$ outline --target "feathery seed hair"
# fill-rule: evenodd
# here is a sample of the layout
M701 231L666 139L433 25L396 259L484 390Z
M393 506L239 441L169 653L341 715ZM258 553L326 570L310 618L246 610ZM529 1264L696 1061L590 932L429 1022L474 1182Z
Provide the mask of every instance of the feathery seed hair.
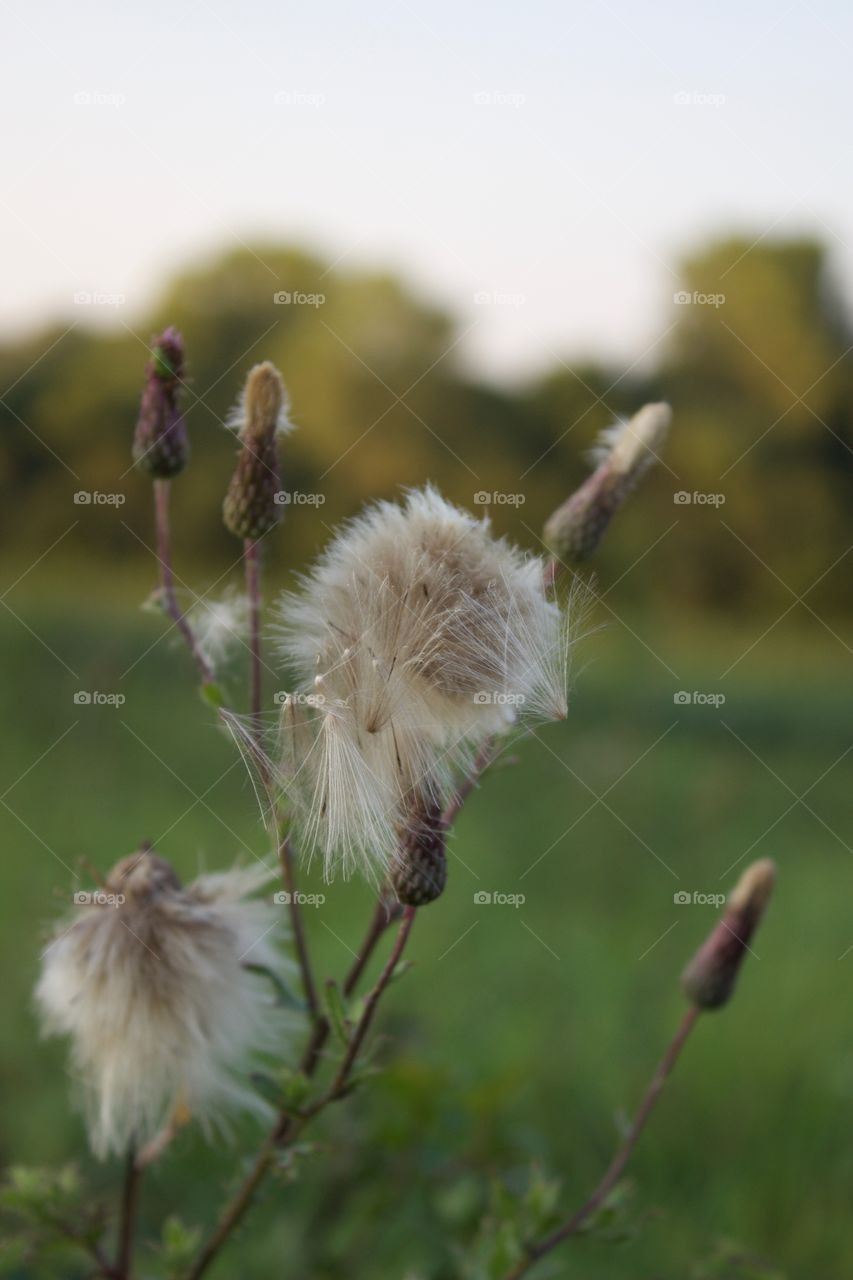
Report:
M546 592L543 562L492 536L488 519L477 519L447 502L434 488L410 491L401 505L380 501L339 531L297 593L284 596L279 606L281 651L296 673L299 688L283 705L281 773L305 847L322 850L328 873L340 862L348 872L355 861L384 870L398 845L401 822L445 803L470 754L491 735L508 731L519 716L564 718L569 640L564 614Z
M119 861L110 872L103 891L91 894L60 927L45 952L36 998L45 1033L70 1035L72 1068L80 1083L92 1150L101 1158L150 1141L165 1126L175 1109L190 1110L207 1130L224 1128L225 1112L236 1109L264 1110L261 1101L242 1080L255 1051L269 1046L277 1027L264 981L245 966L282 967L271 934L282 917L270 903L246 898L270 878L264 869L241 868L204 876L183 888L170 864L146 848Z

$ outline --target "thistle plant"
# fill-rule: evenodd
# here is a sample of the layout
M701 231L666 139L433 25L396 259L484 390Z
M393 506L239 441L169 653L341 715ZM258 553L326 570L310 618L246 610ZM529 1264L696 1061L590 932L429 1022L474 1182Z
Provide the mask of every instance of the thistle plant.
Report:
M40 1241L50 1232L88 1255L95 1274L117 1280L139 1276L137 1216L144 1174L194 1123L204 1138L229 1132L229 1116L248 1110L260 1128L242 1180L200 1238L172 1233L171 1275L199 1280L226 1249L263 1186L288 1160L317 1116L354 1093L382 1002L397 975L419 911L454 890L447 869L447 840L456 817L496 758L531 725L567 717L569 673L583 609L583 589L559 582L561 571L593 554L610 520L662 447L671 415L666 405L649 405L605 436L594 473L546 522L546 555L524 552L428 485L371 506L340 529L297 588L276 600L265 629L260 560L276 554L273 537L282 515L279 449L292 427L283 378L269 361L251 369L231 422L239 441L239 455L223 501L223 521L240 543L244 581L218 605L184 609L175 591L169 518L170 485L189 460L180 397L185 376L183 339L171 327L153 341L132 451L138 467L153 480L160 606L189 652L210 711L229 729L259 785L266 828L273 838L288 909L287 928L269 902L271 875L239 866L183 885L167 860L145 843L114 864L57 925L44 953L36 1000L46 1033L68 1037L71 1067L95 1157L125 1161L117 1212L87 1208L82 1231L53 1208L76 1182L42 1175L38 1197L20 1173L11 1178L5 1200ZM515 1239L504 1272L515 1280L588 1224L616 1188L677 1057L702 1012L726 1003L772 888L774 868L767 860L746 871L717 927L684 972L688 1009L655 1074L631 1128L600 1183L580 1209L562 1220L551 1197L552 1228ZM327 878L362 874L376 890L376 904L354 962L342 977L319 984L298 893L299 862L317 857ZM248 694L231 706L217 669L229 642L248 651ZM262 673L269 662L293 676L271 729L265 709ZM394 935L371 986L355 1003L369 967L390 931Z

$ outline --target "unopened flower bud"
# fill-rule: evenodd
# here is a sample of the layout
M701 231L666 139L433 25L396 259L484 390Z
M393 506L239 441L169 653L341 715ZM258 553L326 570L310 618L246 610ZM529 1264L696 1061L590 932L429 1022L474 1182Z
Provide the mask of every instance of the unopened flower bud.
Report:
M407 906L421 907L437 899L443 891L447 880L446 843L446 832L439 807L434 804L426 804L415 810L405 825L401 827L399 846L389 869L389 879L399 902Z
M619 422L603 433L591 455L596 470L552 515L544 527L544 542L558 561L585 561L595 552L611 520L645 472L654 462L666 436L672 416L670 406L664 403L647 404L627 422Z
M172 326L152 341L152 357L146 369L145 381L133 443L133 460L154 478L166 479L174 477L184 469L189 457L189 441L184 417L178 405L184 372L184 347L182 335Z
M280 485L277 437L291 429L287 416L287 398L281 375L271 363L263 362L250 371L241 400L230 424L237 431L243 445L223 505L223 517L227 528L240 539L255 541L272 529L282 519L283 509L279 499Z
M723 1006L732 995L740 968L752 937L761 919L770 897L776 877L775 863L768 858L754 863L745 871L728 900L723 916L689 963L682 976L682 988L690 1000L700 1008L713 1009Z

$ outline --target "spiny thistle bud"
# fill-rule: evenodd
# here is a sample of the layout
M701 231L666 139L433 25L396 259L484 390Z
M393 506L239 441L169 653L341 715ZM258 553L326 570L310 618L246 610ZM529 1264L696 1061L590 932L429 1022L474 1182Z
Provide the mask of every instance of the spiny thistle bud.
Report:
M692 1002L702 1009L715 1009L723 1006L733 993L739 970L753 935L762 917L772 892L776 875L776 864L768 858L752 864L743 874L728 901L724 915L689 963L682 976L682 988Z
M226 527L240 539L255 541L272 529L282 518L283 508L278 499L280 480L277 446L277 437L292 429L287 416L287 397L281 375L271 363L265 362L254 367L249 373L241 399L228 425L238 433L243 446L223 504L223 516Z
M558 561L585 561L595 552L611 520L646 470L654 463L671 421L671 408L663 402L645 406L627 422L618 422L604 432L590 456L595 466L594 473L551 516L545 526L543 540Z
M145 846L114 865L100 891L76 894L73 916L60 924L44 954L36 998L46 1032L70 1037L72 1066L84 1099L91 1144L98 1157L151 1142L175 1114L195 1116L205 1129L222 1128L228 1111L265 1109L243 1082L256 1051L269 1049L280 1032L265 984L260 983L251 968L282 969L272 933L281 917L271 904L248 897L270 878L265 868L240 868L204 876L184 887L169 863Z
M407 906L421 907L437 899L444 890L447 877L447 866L445 849L446 835L440 808L436 803L421 804L412 814L407 824L400 829L400 840L396 855L389 865L389 879L399 902Z
M134 461L154 478L169 479L179 474L186 466L189 456L189 441L184 417L177 404L184 374L184 347L182 335L174 327L170 327L152 341L153 355L147 367L138 420L135 431L132 450Z

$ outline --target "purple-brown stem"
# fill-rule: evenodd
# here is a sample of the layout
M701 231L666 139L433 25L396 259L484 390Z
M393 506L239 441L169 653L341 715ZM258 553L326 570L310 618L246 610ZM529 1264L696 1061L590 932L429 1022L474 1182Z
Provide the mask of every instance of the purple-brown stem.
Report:
M261 575L259 549L257 541L246 539L244 543L244 559L247 596L249 604L249 616L250 636L249 640L250 662L250 710L254 722L256 736L260 739L260 719L262 707L261 609Z
M284 833L279 838L279 856L283 881L289 897L289 907L295 947L300 968L305 998L312 1021L316 1024L325 1021L322 1015L310 958L302 914L298 898L293 853L288 835Z
M655 1072L639 1107L630 1130L614 1157L598 1186L582 1206L560 1226L542 1240L525 1245L526 1256L505 1276L504 1280L519 1280L535 1263L578 1232L590 1216L600 1208L622 1175L669 1076L701 1012L698 1007L690 1005Z
M249 644L250 659L249 672L249 700L254 736L260 759L264 759L262 737L262 641L261 632L262 602L259 542L249 539L244 539L244 564L250 623ZM312 1020L315 1024L322 1019L307 943L299 900L293 856L288 835L282 832L279 836L278 849L283 882L288 894L289 913L305 997Z
M171 482L167 479L155 478L153 482L155 505L155 522L158 560L160 565L161 597L164 610L172 620L185 641L198 670L202 684L210 684L215 676L199 646L194 633L178 601L175 590L172 560L169 508Z
M115 1268L110 1272L119 1280L131 1280L134 1235L142 1170L137 1164L135 1150L131 1147L127 1155L123 1182L117 1251Z
M415 908L406 908L393 949L365 1003L363 1012L332 1085L315 1105L298 1118L283 1113L278 1119L249 1172L224 1210L215 1229L186 1275L186 1280L199 1280L242 1219L275 1160L277 1151L290 1142L309 1120L344 1091L359 1049L367 1033L378 1003L391 980L405 948L415 918ZM351 995L372 952L391 920L385 904L380 901L359 954L345 979L344 991ZM316 1023L302 1063L302 1071L312 1077L318 1068L322 1048L329 1034L328 1022L323 1019Z

